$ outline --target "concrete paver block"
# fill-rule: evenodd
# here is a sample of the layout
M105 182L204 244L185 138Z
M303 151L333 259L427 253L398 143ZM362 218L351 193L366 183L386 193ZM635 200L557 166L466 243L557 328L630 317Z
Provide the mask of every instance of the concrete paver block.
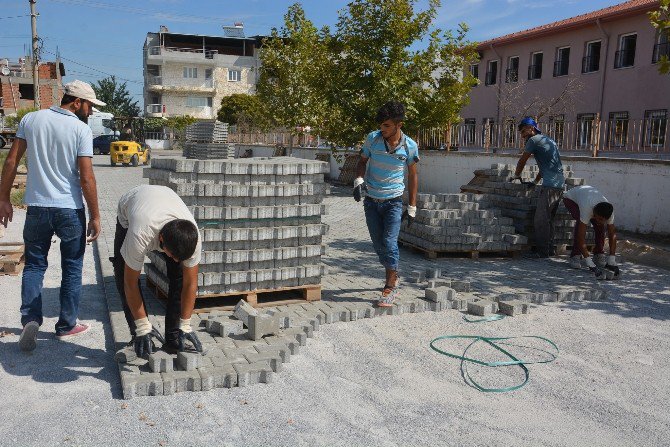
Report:
M202 380L198 370L191 371L177 371L161 373L161 376L163 380L164 392L165 395L173 394L178 392L191 391L201 391L202 387Z
M454 299L456 293L454 289L446 287L437 287L435 288L427 288L425 291L425 298L431 301L446 300L450 301Z
M474 315L483 316L487 316L496 313L498 310L498 303L493 301L485 300L474 301L468 302L467 307L467 312Z
M234 311L234 316L238 319L242 321L247 328L248 326L249 315L258 316L258 311L252 306L247 302L241 299L237 304Z
M174 357L171 355L163 351L157 351L157 352L150 354L148 359L148 363L151 370L156 373L173 371L174 367Z
M242 387L259 383L271 383L273 378L273 372L270 366L262 362L260 363L242 365L244 364L237 364L233 366L238 375L238 386Z
M499 305L500 312L506 315L511 316L516 316L521 314L525 314L529 313L530 309L529 303L524 302L517 300L512 301L503 301L498 303Z
M207 391L216 388L231 388L237 385L237 373L231 364L223 367L207 367L198 369L201 379L201 387L202 391Z
M201 364L202 354L197 352L179 352L177 355L177 361L179 365L183 370L188 371L192 371L197 369Z
M248 330L247 334L250 339L255 340L259 340L263 338L263 336L269 335L273 335L279 332L280 328L279 319L273 316L266 314L258 314L256 315L248 315L247 324Z

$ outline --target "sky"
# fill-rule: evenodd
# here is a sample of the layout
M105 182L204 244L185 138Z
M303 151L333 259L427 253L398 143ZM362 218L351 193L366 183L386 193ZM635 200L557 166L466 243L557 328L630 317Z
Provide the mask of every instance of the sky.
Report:
M143 69L142 48L147 32L158 32L160 24L167 26L171 32L191 34L222 35L221 26L243 21L246 36L267 35L273 27L281 27L286 10L296 0L139 0L37 0L36 7L38 14L37 31L43 42L42 60L53 61L59 52L66 71L65 83L77 78L92 83L113 74L127 82L128 89L142 108ZM552 22L620 3L613 0L442 0L435 26L444 29L456 29L459 23L464 22L470 27L469 40L480 41ZM14 61L30 52L31 45L30 5L28 0L0 0L0 57ZM350 0L303 0L302 4L307 16L318 27L327 25L334 29L339 13ZM419 8L424 9L429 0L418 0Z

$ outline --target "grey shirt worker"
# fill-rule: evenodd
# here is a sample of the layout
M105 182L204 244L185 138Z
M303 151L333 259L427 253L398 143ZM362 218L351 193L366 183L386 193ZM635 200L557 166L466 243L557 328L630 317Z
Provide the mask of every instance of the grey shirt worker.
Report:
M533 155L540 170L543 179L542 184L543 187L556 188L563 189L565 181L564 174L559 152L556 143L550 138L543 134L538 134L529 138L526 143L525 151Z

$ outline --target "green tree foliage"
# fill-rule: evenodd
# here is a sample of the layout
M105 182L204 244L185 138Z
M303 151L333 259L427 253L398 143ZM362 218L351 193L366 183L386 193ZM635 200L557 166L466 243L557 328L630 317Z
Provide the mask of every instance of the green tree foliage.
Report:
M97 107L102 111L111 113L115 116L119 116L134 117L139 115L141 110L138 105L138 101L133 101L131 96L127 88L127 81L119 84L115 76L113 75L98 81L98 83L92 85L98 99L108 104L102 107Z
M261 56L262 63L257 91L268 123L285 127L294 132L297 126L308 126L319 130L323 125L327 102L326 77L329 65L328 61L329 55L326 44L329 38L329 28L323 28L320 32L306 17L300 3L290 6L284 18L285 24L280 30L273 29L269 38L264 40Z
M410 132L419 127L440 127L459 121L458 113L467 102L467 93L476 82L465 68L477 59L475 45L466 40L467 28L463 23L455 33L433 27L441 0L429 0L427 9L418 11L419 0L353 0L341 11L334 34L325 28L318 32L304 14L299 4L292 5L285 17L286 25L266 41L261 57L263 66L258 89L263 105L273 111L275 121L287 127L308 125L327 139L338 144L353 145L378 126L374 120L378 107L390 100L400 100L407 108L406 129Z
M666 42L670 42L670 0L660 0L660 5L658 10L649 13L651 24L657 29L659 33L664 33L667 37ZM660 57L658 69L661 74L670 74L670 61L667 54Z
M166 124L166 120L162 118L145 118L144 123L144 130L148 132L160 132Z
M20 109L16 112L16 116L7 116L5 119L5 126L9 128L17 128L21 120L26 114L38 110L35 108L23 108L25 109Z
M188 126L199 120L189 115L184 115L182 116L175 116L167 118L165 122L165 126L179 132L183 131Z
M238 125L246 128L263 127L263 118L261 112L261 103L256 95L242 94L234 94L232 95L223 97L221 103L221 108L219 109L217 117L219 121L227 123L231 125Z

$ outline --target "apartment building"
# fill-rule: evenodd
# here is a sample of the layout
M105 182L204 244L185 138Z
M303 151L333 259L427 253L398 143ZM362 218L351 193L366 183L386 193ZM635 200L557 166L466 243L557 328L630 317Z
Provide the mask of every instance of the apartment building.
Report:
M35 101L32 65L31 59L27 57L14 62L7 59L0 59L0 116L6 116L15 115L18 110L35 107ZM65 74L64 66L60 61L40 63L38 70L40 91L40 108L48 108L55 104L59 106L62 93L62 78Z
M651 26L647 13L660 7L658 0L633 0L593 12L488 40L479 44L480 61L469 69L480 82L470 93L470 104L460 113L464 120L461 144L476 141L500 147L518 145L515 123L524 115L537 116L541 124L564 148L589 150L595 146L606 147L670 148L668 132L668 111L670 107L670 76L659 74L657 63L661 56L670 54L669 33L660 33Z
M222 97L237 93L253 93L258 77L260 37L245 37L242 24L224 28L224 36L212 36L172 33L162 25L160 31L148 33L143 47L144 61L144 94L145 114L149 117L164 117L188 115L201 119L211 119L216 117Z

